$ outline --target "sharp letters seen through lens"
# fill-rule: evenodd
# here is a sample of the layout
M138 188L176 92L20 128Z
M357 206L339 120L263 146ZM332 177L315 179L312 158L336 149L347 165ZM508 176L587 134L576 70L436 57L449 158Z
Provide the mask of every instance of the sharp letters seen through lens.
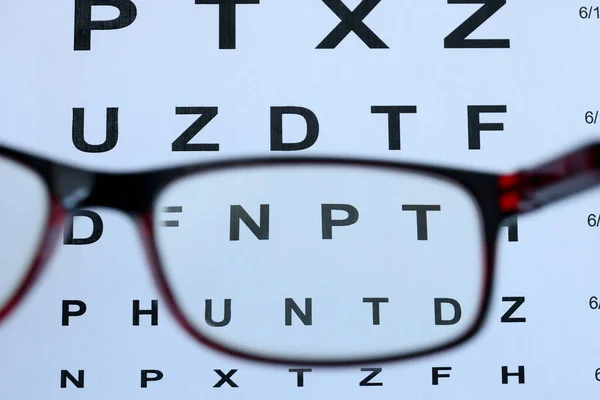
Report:
M484 233L479 208L469 193L451 181L429 175L397 169L326 165L292 165L287 166L238 168L188 176L176 181L166 188L155 204L155 226L158 252L172 297L186 321L195 331L218 344L246 353L298 360L340 360L408 355L453 342L464 336L474 325L483 308L485 281Z

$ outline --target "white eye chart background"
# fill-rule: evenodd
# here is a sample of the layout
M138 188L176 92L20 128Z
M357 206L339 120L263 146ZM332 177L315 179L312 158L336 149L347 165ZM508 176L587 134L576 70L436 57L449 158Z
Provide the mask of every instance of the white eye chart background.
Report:
M372 50L352 32L335 49L315 49L340 21L322 0L260 0L260 4L236 6L236 49L219 49L218 5L196 5L190 0L136 0L137 18L125 29L92 31L90 51L74 50L74 1L46 2L23 0L3 7L0 28L1 105L0 140L4 145L77 165L120 171L254 155L282 155L270 150L269 111L272 106L306 106L319 117L320 135L313 147L290 154L339 155L421 162L501 172L528 166L598 137L600 125L584 117L600 110L599 47L600 23L594 3L573 1L509 0L468 39L510 39L509 49L444 49L444 39L483 4L450 4L443 0L382 0L364 21L389 48ZM407 362L338 369L315 368L304 374L304 387L297 387L297 375L286 367L255 364L216 353L194 342L175 322L156 292L135 226L127 216L111 210L96 209L105 224L102 239L88 246L59 246L46 270L20 308L0 326L0 399L156 399L353 398L398 399L500 399L561 398L597 399L600 388L595 372L600 366L600 311L590 308L590 297L600 295L600 267L595 253L600 231L587 225L587 215L600 212L600 190L596 190L518 220L518 241L509 241L507 228L499 236L497 274L490 314L481 334L463 346L441 354ZM191 143L219 143L219 152L172 152L172 143L197 117L175 114L176 107L217 106L220 114L195 137ZM85 108L85 138L90 143L103 143L106 131L106 110L113 107L119 111L119 140L113 150L95 154L80 152L72 141L73 108ZM506 106L506 112L481 114L482 123L502 123L502 131L482 131L480 149L469 149L467 110L472 105ZM401 116L401 150L389 150L387 115L370 113L373 105L415 105L418 112ZM148 317L142 317L140 326L131 326L133 300L148 309L153 299L159 301L159 325L152 326ZM84 300L88 311L65 326L61 326L62 300ZM284 126L286 141L301 141L305 125L291 121ZM60 386L63 369L74 375L84 370L84 387ZM93 6L92 20L109 20L119 16L116 7ZM513 304L507 297L525 298L513 316L526 322L502 324L501 319ZM220 379L215 370L237 370L231 377L238 387L213 387ZM141 388L141 370L161 370L164 378ZM446 368L449 376L432 385L432 368ZM371 373L360 368L382 368L366 387L359 384ZM503 367L509 373L525 372L503 383ZM83 237L90 228L83 222L74 228ZM361 1L345 0L352 11Z

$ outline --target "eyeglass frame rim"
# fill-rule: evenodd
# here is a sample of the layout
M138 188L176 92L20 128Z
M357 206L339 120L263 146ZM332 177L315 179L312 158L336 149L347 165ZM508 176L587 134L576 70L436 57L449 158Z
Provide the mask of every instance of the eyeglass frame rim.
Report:
M564 164L567 159L593 158L594 175L593 184L588 183L581 188L563 188L562 197L571 195L568 190L579 191L600 183L597 173L600 157L600 142L589 144L532 169L502 174L408 162L384 161L345 157L311 156L275 157L250 157L231 160L202 162L181 166L157 168L139 172L128 173L98 172L54 161L47 158L0 146L0 154L28 168L42 177L50 195L50 209L45 232L33 262L18 289L0 310L0 324L14 311L37 281L57 242L65 218L72 210L96 206L115 208L133 217L137 224L155 282L170 311L181 327L202 344L218 352L251 361L280 365L290 365L324 367L338 367L402 361L443 352L461 345L480 333L489 313L495 272L497 237L503 221L513 216L531 211L544 205L540 200L535 205L527 204L538 190L536 172L546 174L545 169ZM171 183L190 174L235 168L283 165L309 164L359 166L401 170L428 174L451 181L466 190L478 205L484 230L484 264L485 273L482 303L474 323L464 334L452 341L411 353L350 360L305 360L269 357L225 346L204 335L190 323L180 308L169 285L156 244L153 220L153 205L160 192ZM512 194L519 198L510 207L502 206L501 197ZM561 174L559 183L571 178L567 175Z

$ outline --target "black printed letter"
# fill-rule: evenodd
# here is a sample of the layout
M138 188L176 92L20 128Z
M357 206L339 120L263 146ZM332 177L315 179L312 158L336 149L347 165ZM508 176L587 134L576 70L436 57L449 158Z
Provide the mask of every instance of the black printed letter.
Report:
M147 388L148 386L148 382L161 380L164 376L163 372L159 370L142 370L141 373L141 388ZM147 375L152 374L155 376L150 377Z
M322 204L322 239L332 239L332 226L348 226L357 222L359 217L358 211L354 206L343 204ZM347 218L339 220L333 220L332 213L333 210L343 211L347 213Z
M440 374L439 371L450 371L453 369L450 367L433 367L432 370L432 385L439 385L439 378L446 378L450 377L450 374Z
M381 0L364 0L351 12L341 0L323 0L323 2L342 20L317 47L317 49L333 49L352 31L370 48L387 49L388 47L363 21L370 12L379 4Z
M511 242L518 242L519 238L518 237L518 218L517 216L513 216L501 222L501 226L506 227L508 227L508 241Z
M465 39L471 34L506 4L506 0L448 0L448 4L483 4L483 6L444 39L444 48L510 48L510 43L509 39Z
M361 371L368 371L372 372L359 383L359 386L383 386L383 382L371 382L371 380L379 374L382 370L382 368L361 368Z
M62 370L61 373L61 388L66 388L67 386L67 379L74 385L78 388L84 388L84 370L79 370L78 372L78 376L77 380L68 370Z
M136 18L137 14L137 9L134 3L129 0L75 0L75 21L74 50L91 50L91 30L111 30L124 28L132 24ZM113 20L103 21L91 21L92 11L92 6L112 6L118 8L119 12L119 16Z
M213 370L220 376L220 380L212 387L216 388L220 388L224 383L228 383L230 387L232 387L237 388L238 386L231 378L237 371L237 369L233 369L231 370L226 374L224 374L222 370L218 369Z
M84 108L73 108L72 135L72 141L76 148L83 152L90 153L101 153L110 151L115 147L118 141L118 108L107 108L106 121L107 128L105 141L101 144L94 145L87 143L84 137Z
M518 323L518 322L522 323L526 322L526 317L511 317L516 311L525 301L525 297L503 297L502 300L504 302L512 302L514 303L506 312L501 318L501 323Z
M453 325L459 322L461 318L462 313L460 304L456 300L448 298L435 298L434 303L435 325ZM450 304L454 310L454 318L447 320L442 319L442 303Z
M379 113L388 114L389 147L389 150L401 150L401 142L400 115L404 113L417 113L417 106L372 106L371 111L374 114Z
M297 304L292 298L285 298L285 326L292 326L292 311L294 312L304 325L312 325L312 298L305 298L305 306L306 312L303 312Z
M204 4L214 5L219 4L219 49L236 49L236 4L259 4L259 0L195 0L195 4L206 5Z
M63 242L66 245L85 245L94 243L101 238L103 231L103 222L99 214L92 211L84 210L73 210L71 213L70 218L67 220L64 233ZM74 224L74 218L81 216L86 217L90 219L92 223L92 232L90 236L86 238L74 238L74 234L73 230Z
M417 221L417 240L428 240L427 211L441 211L441 205L403 205L402 208L403 211L416 211Z
M179 136L172 144L172 151L219 151L219 144L206 144L202 143L198 144L190 144L189 141L193 139L196 134L215 118L218 113L218 107L176 107L176 115L199 115L201 116Z
M380 325L380 303L387 303L389 302L389 298L363 298L363 302L366 303L372 303L373 321L373 325Z
M503 105L498 106L490 105L483 105L481 106L468 106L468 145L470 150L478 150L481 148L480 141L480 135L482 131L503 131L504 127L502 123L480 123L480 113L507 113L507 106Z
M140 300L133 300L133 326L140 326L140 315L151 315L151 326L158 326L158 300L152 300L151 305L152 303L151 309L147 310L140 310Z
M291 368L293 369L289 369L289 372L296 372L297 374L297 387L304 387L304 372L312 372L312 369L308 368L295 368L297 369Z
M205 299L205 320L208 325L214 327L222 327L228 325L231 319L231 299L225 299L224 304L224 316L222 321L217 322L213 320L212 313L212 299Z
M62 326L69 326L69 317L75 317L84 315L87 309L86 305L83 301L77 300L63 300L62 305ZM70 308L71 305L77 306L79 308L75 311L71 311Z
M319 123L315 114L310 109L299 107L271 107L270 121L271 123L271 151L295 151L307 149L316 143L319 133ZM305 137L301 142L293 143L283 143L283 114L295 114L303 117L307 125L307 133Z
M269 204L262 204L260 207L260 225L257 224L250 216L241 205L232 205L230 209L230 241L238 241L240 236L240 221L243 221L244 223L259 240L269 240Z
M508 367L506 366L502 366L502 384L508 384L508 379L510 376L514 376L518 377L518 381L520 385L525 383L525 367L523 366L519 366L518 368L518 372L514 373L509 373L508 371Z

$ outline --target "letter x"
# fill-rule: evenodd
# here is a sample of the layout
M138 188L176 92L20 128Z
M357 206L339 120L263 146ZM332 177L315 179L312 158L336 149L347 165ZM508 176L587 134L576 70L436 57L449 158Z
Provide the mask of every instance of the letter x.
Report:
M363 21L366 16L379 4L381 0L364 0L356 7L354 11L350 11L344 3L340 0L322 0L341 20L341 21L321 43L317 47L317 49L333 49L352 31L370 48L382 48L387 49L388 47Z
M237 371L237 369L233 369L228 372L227 374L223 373L223 371L219 369L215 369L214 371L219 375L221 379L212 387L216 388L220 388L224 383L228 383L230 387L239 387L236 383L231 380L231 378Z

